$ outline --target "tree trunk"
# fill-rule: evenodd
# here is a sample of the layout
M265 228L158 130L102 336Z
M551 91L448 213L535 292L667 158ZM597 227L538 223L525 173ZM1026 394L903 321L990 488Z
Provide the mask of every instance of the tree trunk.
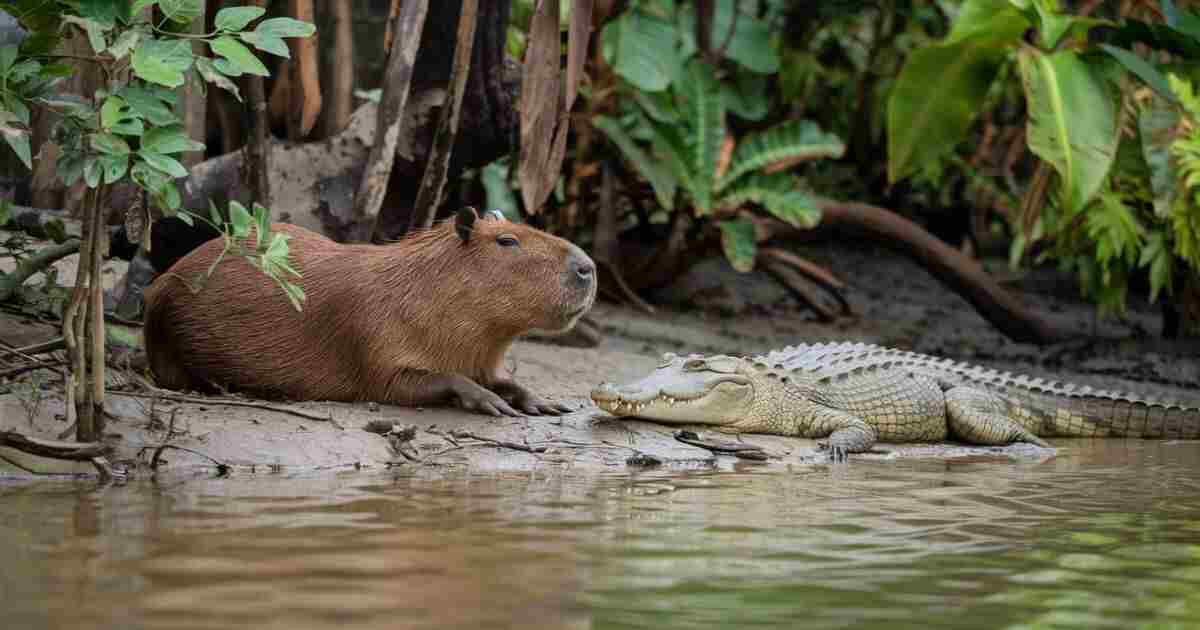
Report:
M205 90L202 79L195 72L190 72L185 75L186 81L177 91L179 98L179 109L187 137L200 140L205 140L207 112ZM204 151L190 151L181 154L179 160L185 167L190 168L204 159ZM202 14L193 20L187 32L195 34L204 34L206 22L205 15ZM199 43L192 43L192 53L198 55L205 55L207 47ZM202 12L205 5L200 4Z
M325 138L336 134L346 127L353 112L355 79L353 16L353 0L329 0L324 9L327 13L326 21L334 44L323 48L326 52L322 61L322 83L325 87L321 124L321 137Z

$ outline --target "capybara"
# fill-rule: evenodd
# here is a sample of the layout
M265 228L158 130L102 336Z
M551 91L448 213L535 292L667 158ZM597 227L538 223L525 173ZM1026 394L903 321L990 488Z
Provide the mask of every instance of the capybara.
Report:
M372 401L402 405L436 404L456 400L463 408L493 415L556 414L571 411L566 405L549 403L516 383L503 365L505 354L517 336L532 331L566 331L592 306L598 288L594 263L581 249L566 240L490 213L481 218L467 207L454 218L386 245L341 244L298 226L275 223L271 229L288 234L291 265L303 275L295 281L307 295L300 313L290 304L282 288L239 256L227 256L197 292L189 285L212 264L225 245L222 238L211 240L178 260L146 290L145 341L151 369L159 385L172 389L237 390L263 397L302 400Z

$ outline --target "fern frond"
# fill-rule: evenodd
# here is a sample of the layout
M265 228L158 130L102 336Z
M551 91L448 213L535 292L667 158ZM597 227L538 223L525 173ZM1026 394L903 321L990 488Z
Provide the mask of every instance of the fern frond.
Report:
M717 192L721 191L745 173L773 165L823 158L839 158L844 154L845 144L837 135L823 131L815 122L807 120L793 120L750 135L741 142L735 152L730 169L717 185Z
M689 153L687 145L677 127L659 122L641 115L643 127L648 133L654 148L655 155L662 159L678 183L692 199L693 203L697 196L697 189L701 187L697 182L697 178L689 160Z
M730 188L720 198L720 207L732 208L748 202L756 203L781 220L798 228L810 228L815 226L821 221L821 212L814 199L808 194L796 188L796 178L783 172L769 175L754 175L743 179Z
M695 182L693 193L695 206L701 215L709 213L713 206L715 175L721 146L726 132L725 116L726 110L721 89L704 64L697 60L689 64L687 78L680 87L682 96L686 99L686 110L690 117L690 126L694 135L690 161Z

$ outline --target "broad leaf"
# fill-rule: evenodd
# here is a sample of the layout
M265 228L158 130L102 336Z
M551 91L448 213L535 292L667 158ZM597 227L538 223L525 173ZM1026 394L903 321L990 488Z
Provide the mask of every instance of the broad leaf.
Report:
M133 29L129 29L122 32L108 49L108 51L114 59L120 60L130 53L139 42L142 35L141 31Z
M1171 90L1164 75L1151 65L1133 52L1106 44L1100 44L1099 48L1106 52L1119 62L1151 88L1160 96L1173 103L1179 102Z
M237 67L240 71L260 76L269 76L269 72L259 59L247 48L236 40L228 36L222 36L210 42L210 46L213 52L228 60L232 64Z
M682 62L679 51L676 27L669 22L635 8L627 11L606 25L601 35L601 49L605 62L611 65L617 74L638 89L651 92L664 90L679 73Z
M302 38L311 36L315 31L315 25L286 17L277 17L265 20L257 25L255 32L262 35L268 35L280 38Z
M744 273L753 270L757 251L754 224L747 220L739 219L717 222L721 232L721 241L723 250L732 267L736 270Z
M155 169L173 177L185 177L188 173L185 167L175 159L165 155L144 150L138 150L137 155L147 164Z
M1148 268L1151 287L1150 301L1154 303L1164 288L1169 295L1172 291L1173 278L1172 273L1174 262L1173 257L1164 232L1156 231L1148 237L1139 257L1138 266L1144 268Z
M110 184L114 183L121 179L127 172L129 163L129 154L119 155L100 155L98 161L103 171L105 184Z
M236 201L229 201L230 221L233 236L240 239L245 238L249 235L250 228L253 224L253 218L244 206Z
M134 16L141 12L145 8L152 6L158 3L158 0L133 0L130 11L130 15Z
M215 16L214 21L216 29L224 31L239 31L244 28L251 22L260 17L266 12L265 8L253 6L243 6L239 7L228 7L220 9Z
M238 34L240 39L260 50L274 55L286 58L290 58L290 51L284 40L273 35L254 32L243 32Z
M955 44L930 46L911 52L888 96L887 126L888 146L888 181L894 183L951 152L964 138L972 122L982 108L986 94L1007 55L1007 50L997 45L966 40Z
M85 184L90 188L95 188L100 185L103 175L103 168L97 156L90 156L85 158L83 174Z
M690 164L695 185L692 190L694 206L700 215L706 214L712 209L717 164L721 145L725 137L725 109L721 92L707 65L694 60L688 67L688 79L678 86L680 93L686 101L685 109L691 119L690 124L693 134Z
M1117 96L1112 85L1103 79L1097 69L1083 60L1073 51L1068 50L1048 55L1030 47L1019 51L1018 59L1030 117L1027 127L1027 140L1031 151L1054 167L1061 178L1064 208L1070 213L1081 209L1097 194L1115 157L1118 139L1117 112Z
M160 10L165 18L178 24L186 25L203 13L204 7L204 0L159 0L158 4Z
M95 54L99 54L105 51L107 47L104 34L112 28L91 19L69 15L63 15L63 21L74 24L79 27L86 33L91 47Z
M197 71L204 80L208 82L232 93L238 101L242 101L239 90L236 84L228 79L225 75L217 71L212 60L205 57L197 57L195 60L195 66Z
M126 155L130 153L130 148L126 141L115 135L104 132L91 134L91 144L94 149L104 154L119 155Z
M756 15L745 3L734 0L715 0L709 45L715 50L720 50L724 45L724 55L752 72L760 74L775 74L779 69L780 64L775 37L768 23ZM696 20L694 7L689 3L680 7L679 31L682 38L682 55L686 58L696 53L699 48L695 38ZM740 12L734 20L734 11Z
M190 41L185 39L171 40L162 40L153 39L144 41L135 48L132 57L132 66L136 75L143 80L176 89L184 83L183 73L191 66L193 59Z
M3 135L6 142L13 150L25 165L28 168L32 169L32 160L30 140L30 132L27 130L19 129L6 125L0 128L0 134Z
M204 150L205 144L193 140L187 136L185 127L179 123L175 125L155 127L147 131L142 139L141 146L143 150L161 154L166 154Z
M1015 44L1032 24L1027 15L1018 10L1007 0L968 0L963 3L956 16L950 32L941 44L946 45L971 41L981 44L1000 45Z
M688 149L676 126L652 120L646 117L642 117L642 128L649 134L656 154L666 165L676 180L694 200L696 196L697 181L689 157Z
M153 125L167 125L180 121L167 105L174 105L173 97L171 93L148 88L130 87L124 87L117 93L132 109L139 116L143 117Z
M823 132L816 123L808 120L792 120L749 135L739 143L732 160L730 169L717 185L717 190L721 191L744 174L770 166L797 163L802 161L825 158L836 159L844 155L845 145L835 134Z
M265 207L255 201L252 205L258 248L261 249L270 231L270 217L269 212Z
M597 116L593 121L593 125L607 136L610 141L618 148L637 173L646 178L652 186L658 202L661 207L668 210L673 208L678 182L663 165L649 158L646 154L616 121L606 116Z

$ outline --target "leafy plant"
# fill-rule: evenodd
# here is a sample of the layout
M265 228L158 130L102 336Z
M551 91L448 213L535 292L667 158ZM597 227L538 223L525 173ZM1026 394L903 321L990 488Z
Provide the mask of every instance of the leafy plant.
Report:
M592 123L608 137L632 166L649 181L661 206L667 210L686 209L698 217L710 217L718 223L726 256L737 270L748 271L753 268L756 246L752 221L738 216L749 204L759 206L778 219L798 227L812 227L820 221L820 212L810 196L799 188L799 180L785 169L802 161L841 156L846 148L839 138L820 130L812 121L787 121L749 135L737 143L727 132L725 103L720 87L698 60L687 68L688 80L677 83L670 92L671 100L660 100L653 109L639 107L631 110L622 121L601 116ZM647 137L650 153L644 149L641 137Z
M1096 299L1103 312L1124 312L1129 278L1143 271L1149 274L1152 301L1173 291L1173 275L1182 265L1200 271L1200 258L1195 250L1196 196L1188 194L1186 166L1194 114L1186 104L1189 83L1163 73L1174 61L1161 61L1164 54L1192 58L1200 48L1200 17L1178 9L1168 0L1161 3L1166 24L1153 24L1128 17L1104 19L1066 14L1054 0L965 0L947 36L911 54L888 98L888 175L893 183L949 160L987 103L997 81L1009 76L1019 77L1027 116L1025 127L1027 148L1041 161L1024 199L1024 211L1012 217L1016 231L1010 259L1016 266L1035 242L1044 245L1036 260L1058 259L1061 267L1076 272L1083 293ZM1147 59L1130 50L1134 42L1147 45L1157 53Z

